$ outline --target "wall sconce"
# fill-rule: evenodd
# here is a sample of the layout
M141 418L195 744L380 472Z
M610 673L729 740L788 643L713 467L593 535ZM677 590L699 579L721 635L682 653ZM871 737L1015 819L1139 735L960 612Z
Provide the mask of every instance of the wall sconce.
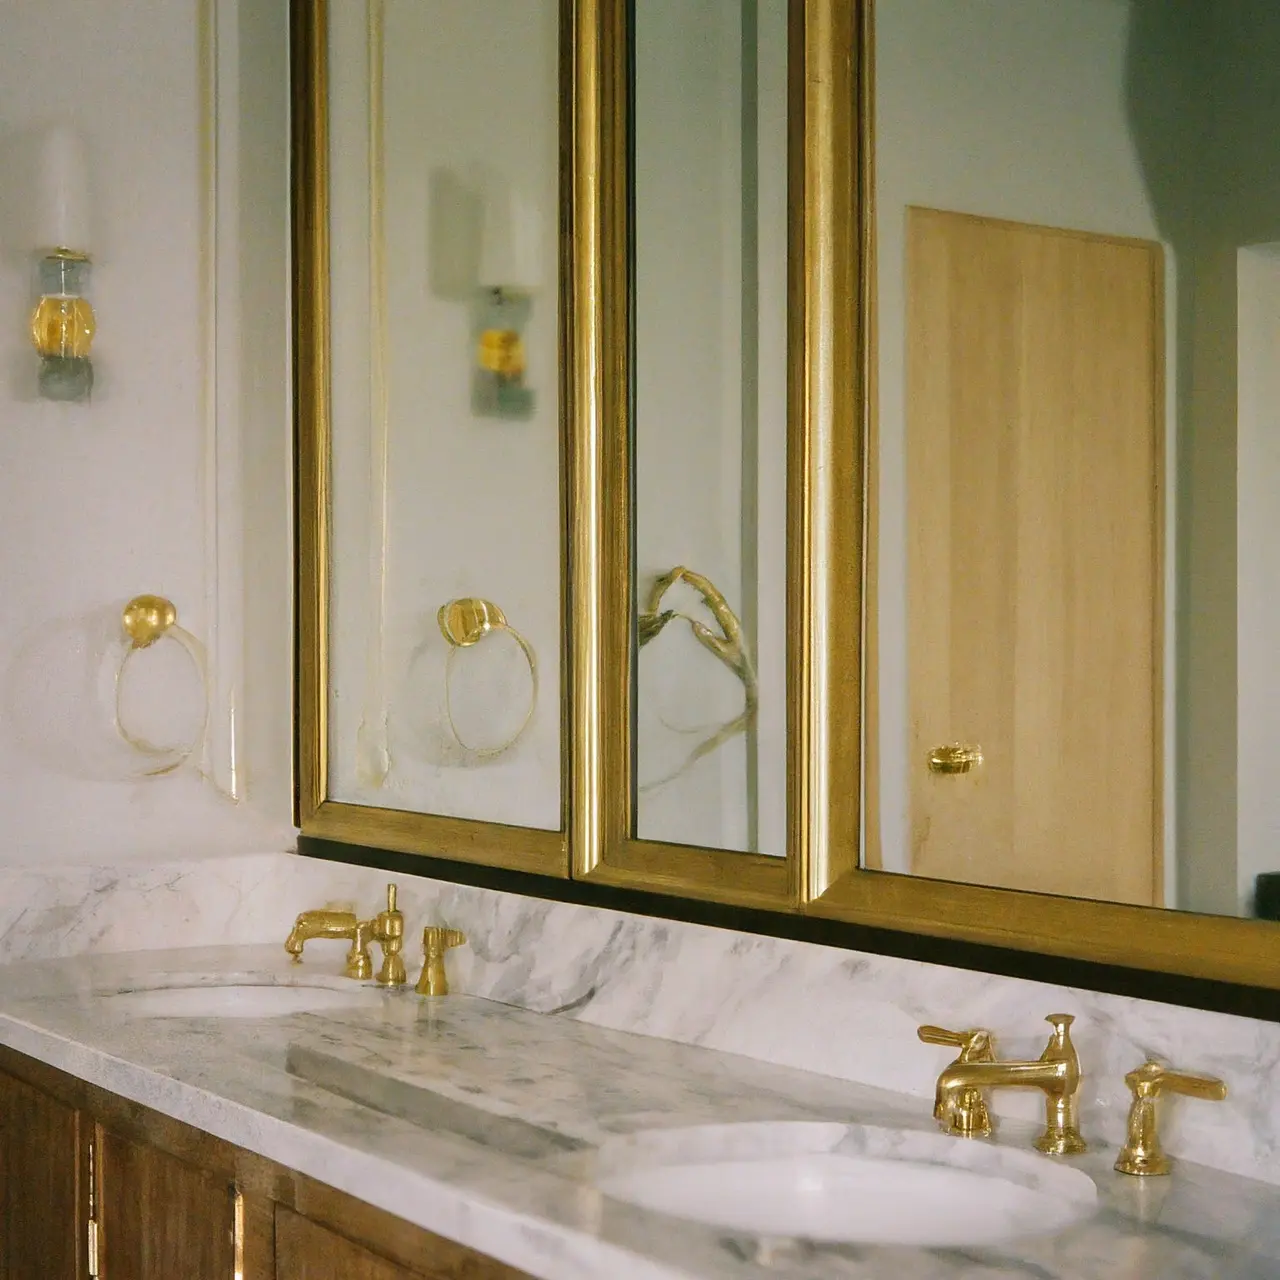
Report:
M542 284L542 223L539 209L531 197L496 179L490 181L484 204L475 330L476 352L472 404L477 415L510 419L529 419L534 413L534 392L527 384L527 359L525 335L532 313L533 295Z
M65 125L50 129L41 140L36 238L40 260L38 265L39 297L31 317L31 339L40 357L39 392L46 399L67 402L88 400L95 380L89 354L97 323L93 309L85 296L90 278L88 171L86 147L81 136Z

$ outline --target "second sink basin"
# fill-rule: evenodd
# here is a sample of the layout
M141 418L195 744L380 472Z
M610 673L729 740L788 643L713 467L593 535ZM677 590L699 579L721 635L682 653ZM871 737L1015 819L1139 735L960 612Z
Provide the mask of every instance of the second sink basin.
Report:
M1098 1189L1087 1175L1037 1155L930 1133L821 1123L763 1123L652 1132L613 1141L601 1149L598 1185L606 1195L652 1210L755 1236L798 1237L822 1242L955 1248L989 1245L1034 1234L1053 1234L1095 1212Z
M287 984L239 981L224 983L195 983L109 993L100 996L112 1009L132 1016L198 1018L268 1018L353 1007L367 1000L369 995L353 983L346 989L306 984Z

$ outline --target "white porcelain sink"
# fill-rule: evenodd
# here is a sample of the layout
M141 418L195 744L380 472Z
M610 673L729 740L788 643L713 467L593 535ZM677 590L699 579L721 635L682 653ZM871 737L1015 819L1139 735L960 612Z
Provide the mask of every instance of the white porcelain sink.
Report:
M353 1007L367 1001L369 995L352 981L345 989L319 985L234 981L226 983L205 982L101 994L99 998L109 1003L112 1009L132 1016L202 1018L268 1018Z
M1030 1235L1055 1233L1095 1212L1098 1190L1086 1173L1036 1154L930 1133L822 1123L764 1123L651 1132L608 1142L600 1151L598 1185L606 1195L652 1210L753 1236L798 1237L827 1242L955 1248L995 1244Z

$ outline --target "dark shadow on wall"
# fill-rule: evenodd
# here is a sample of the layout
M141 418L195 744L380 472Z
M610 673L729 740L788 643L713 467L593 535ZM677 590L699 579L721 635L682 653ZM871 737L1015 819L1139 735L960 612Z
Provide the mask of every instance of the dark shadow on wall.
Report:
M1161 235L1173 246L1176 270L1176 465L1167 497L1175 513L1175 671L1175 809L1178 906L1213 912L1237 913L1238 814L1237 523L1237 252L1242 246L1280 239L1280 75L1280 5L1273 0L1131 0L1126 94L1133 137Z

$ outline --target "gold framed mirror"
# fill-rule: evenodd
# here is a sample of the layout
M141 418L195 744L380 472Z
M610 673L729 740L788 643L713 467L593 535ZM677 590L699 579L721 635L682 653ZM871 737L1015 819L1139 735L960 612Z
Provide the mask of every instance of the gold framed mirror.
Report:
M829 565L861 556L861 459L856 423L860 361L854 262L861 244L834 232L856 224L853 8L843 0L699 7L609 0L598 103L603 241L598 289L604 303L598 411L581 419L576 508L595 517L574 552L591 573L590 630L598 648L582 678L598 702L597 739L578 743L578 771L592 804L575 815L574 875L585 880L758 906L786 907L798 901L802 876L823 874L837 848L851 858L857 846L858 789L836 790L833 763L858 760L858 715L829 713L857 702L857 677L833 691L832 647L857 655L860 643L860 590L833 604Z
M1265 466L1266 389L1274 359L1258 360L1280 308L1270 261L1280 219L1265 157L1269 116L1246 109L1248 51L1276 21L1259 7L1204 6L1196 16L1149 3L955 6L924 0L860 0L861 217L876 239L862 279L863 331L873 334L861 431L869 442L864 865L810 887L809 911L840 919L1087 960L1268 987L1280 986L1280 934L1270 920L1230 918L1251 911L1254 874L1269 871L1269 800L1260 793L1247 733L1268 721L1272 679L1247 630L1262 624L1263 536L1237 543L1237 529L1265 529L1266 499L1245 478ZM1213 48L1191 81L1182 76L1192 49Z
M344 5L297 0L293 3L295 328L298 582L297 818L305 834L567 877L563 670L567 661L562 442L571 407L564 365L571 220L574 7L556 0L491 0L489 19L477 23L475 0L427 6L376 0Z

